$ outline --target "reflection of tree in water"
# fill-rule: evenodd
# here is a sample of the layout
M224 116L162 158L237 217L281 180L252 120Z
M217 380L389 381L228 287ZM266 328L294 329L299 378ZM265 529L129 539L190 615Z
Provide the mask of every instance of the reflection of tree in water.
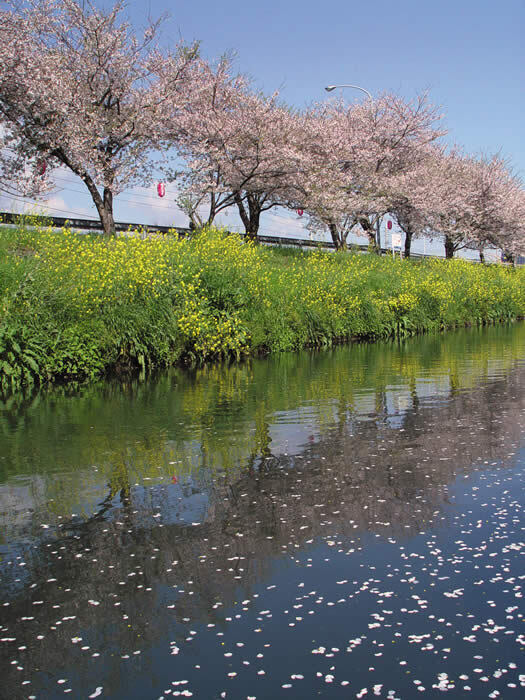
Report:
M236 473L262 453L280 414L293 413L300 420L302 410L315 407L314 428L315 436L329 434L335 422L344 427L359 410L359 401L368 395L374 399L373 419L388 422L385 413L391 386L403 389L414 407L419 402L418 385L426 376L437 377L445 383L447 392L454 387L460 392L490 378L495 359L500 363L499 373L510 370L525 345L525 324L426 337L404 342L336 348L330 351L292 354L230 366L217 364L188 372L174 370L148 382L111 383L80 389L63 388L24 399L11 398L9 404L0 405L0 438L6 450L0 457L0 484L15 475L39 475L38 493L32 495L35 522L52 508L55 518L85 511L90 516L93 503L106 497L104 481L110 484L110 495L127 494L131 485L161 478L202 478L203 466L209 466L212 471ZM86 502L86 493L94 496ZM408 412L402 419L411 419Z
M221 625L224 607L249 596L257 584L267 578L274 564L294 557L296 553L331 538L345 548L359 548L366 531L397 538L427 529L447 518L447 487L460 469L468 472L477 465L506 458L524 428L525 398L522 391L525 369L519 369L506 381L495 381L434 404L419 401L403 414L402 429L389 427L387 403L383 396L378 402L383 413L372 420L354 416L340 403L339 422L296 455L271 454L270 434L262 411L256 422L256 447L243 472L223 472L214 478L205 521L196 527L172 522L169 489L180 487L164 483L146 489L131 486L119 503L109 499L95 516L85 522L63 524L59 538L43 541L22 553L26 578L23 589L15 587L18 567L4 562L1 576L13 585L3 617L2 637L17 637L16 646L27 645L35 668L56 670L71 653L71 637L82 636L91 649L83 655L78 648L78 675L89 675L90 653L103 649L117 688L120 656L149 646L169 632L171 639L186 637L196 622ZM5 688L18 692L19 673L7 662ZM13 658L12 644L0 646L6 662ZM36 643L37 634L45 634L46 644ZM20 622L26 616L35 616L33 621Z

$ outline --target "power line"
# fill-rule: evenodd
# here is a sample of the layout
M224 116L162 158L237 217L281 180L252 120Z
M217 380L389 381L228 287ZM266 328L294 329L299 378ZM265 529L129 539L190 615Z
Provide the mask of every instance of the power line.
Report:
M42 202L37 202L36 200L32 200L28 198L16 195L10 195L11 198L23 203L27 203L32 204L39 206L45 206L45 208L55 211L73 215L77 217L84 218L89 218L89 216L84 213L74 212L64 209L53 207L46 204ZM91 220L96 221L96 218L92 218Z
M138 193L133 193L133 196L148 199L155 202L157 198L155 196ZM79 193L85 195L90 194L85 190L80 190L64 187L63 188L64 190ZM54 180L58 180L58 181L67 183L68 184L76 184L75 182L67 179L54 176ZM129 201L120 199L117 201ZM126 190L129 192L130 190Z
M61 187L60 191L65 191L83 195L88 197L89 192L81 190L74 189L66 187ZM141 202L137 202L133 200L122 198L117 195L118 198L115 198L115 203L122 202L134 204L142 204ZM170 207L161 206L157 204L149 203L146 205L145 202L143 206L166 210ZM150 200L150 202L155 201L154 198L147 195L142 195L139 193L137 193L132 196L139 196Z
M272 213L268 215L270 216L290 222L300 223L300 221L292 216L283 216L276 213ZM157 201L156 196L134 192L132 196L135 197L139 197L153 202ZM89 195L89 191L73 189L69 187L63 187L62 189L69 192L73 192L87 196ZM122 198L118 194L115 202L123 202L135 204L133 200ZM54 179L69 184L73 182L65 178L54 176ZM151 203L150 206L161 209L167 209L157 204ZM132 190L126 190L129 192ZM228 210L226 209L222 211Z
M35 201L28 198L11 195L12 198L23 203L34 204L38 206L41 204L50 210L59 212L78 217L88 219L94 221L98 220L95 218L90 218L84 213L75 212L65 209L53 207L46 204ZM293 240L293 236L283 236L282 232L278 232L264 228L260 230L260 235L272 235L283 238L289 238ZM232 230L239 231L244 227L241 225L228 225L227 228ZM219 224L226 227L225 223ZM286 217L278 217L286 220Z
M37 202L26 197L15 195L10 195L12 198L22 202L38 205L46 208L50 210L64 213L80 217L89 217L89 214L74 212L67 209L59 208L48 205L45 201ZM268 215L283 221L300 223L297 219L289 216L284 216L274 212ZM79 190L68 187L63 187L62 190L86 196L89 196L89 192L83 190ZM152 208L160 209L168 213L171 208L151 203L143 205ZM142 203L120 197L114 201L118 203L142 204ZM154 202L154 197L135 192L133 196L141 197ZM243 228L241 225L228 225L228 228L239 230ZM55 179L69 184L71 181L64 178L59 178L55 177ZM269 231L269 235L278 235L283 236L273 231ZM219 224L226 226L226 222ZM301 231L293 231L293 233L298 233ZM177 211L182 212L177 207ZM304 230L304 225L300 228ZM93 220L97 220L95 217Z

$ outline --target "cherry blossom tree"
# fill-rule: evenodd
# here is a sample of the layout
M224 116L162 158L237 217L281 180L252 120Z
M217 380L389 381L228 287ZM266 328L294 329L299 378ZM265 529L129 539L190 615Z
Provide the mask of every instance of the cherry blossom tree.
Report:
M98 9L87 0L7 0L8 9L0 10L0 124L4 127L7 144L15 156L3 163L13 184L26 176L28 168L40 173L44 162L47 174L59 165L67 167L83 181L91 195L106 234L114 234L113 197L125 188L149 182L154 172L157 150L163 142L163 122L169 114L172 123L175 115L188 100L188 87L197 52L196 47L179 46L174 53L162 52L154 46L160 22L150 23L141 39L135 36L129 24L122 19L124 3L120 0L109 10Z
M309 144L310 167L303 167L300 172L310 174L302 188L307 192L304 201L298 202L308 212L314 223L319 222L329 231L337 248L345 248L347 236L351 231L363 233L368 237L372 248L378 252L376 237L376 226L381 217L391 209L393 196L399 197L399 176L415 168L435 141L446 133L438 128L441 117L436 107L430 104L425 94L408 103L398 96L386 94L374 100L368 100L362 104L347 106L341 101L324 103L314 107L306 124L310 131Z
M235 205L234 194L222 178L223 165L220 152L212 152L213 148L223 148L230 135L224 127L224 115L233 113L248 88L247 81L240 75L232 76L232 64L229 57L224 56L215 67L205 61L198 61L197 68L201 88L198 95L184 112L182 119L176 113L174 124L167 123L167 131L173 145L176 144L177 158L182 158L183 164L168 172L168 180L177 180L179 192L176 201L179 208L187 214L193 227L198 228L212 224L218 213ZM239 130L236 124L235 133Z
M512 190L512 194L504 202L505 220L499 230L496 240L496 244L501 248L507 259L514 263L517 256L525 256L525 192L522 182L515 178L515 186Z
M0 126L0 192L14 197L27 194L37 198L50 192L54 187L47 175L46 161L34 159L31 164L18 148L13 148L13 137Z
M412 241L416 237L420 236L424 231L426 226L426 222L420 211L413 205L408 197L404 197L393 202L390 208L390 212L394 217L399 227L405 235L404 248L404 257L409 258L411 254Z
M472 226L479 249L486 245L500 248L512 259L525 248L524 218L525 214L525 193L521 179L513 173L510 163L500 156L496 155L491 157L482 157L475 160L473 164L474 175L472 196L476 213Z
M399 173L389 181L389 212L395 219L399 227L405 235L404 248L404 257L409 258L411 254L412 240L417 237L437 235L431 229L432 221L428 209L428 203L435 194L435 183L433 179L434 165L437 159L443 156L445 149L444 145L434 142L420 151L417 161L410 168Z
M512 172L507 162L499 156L477 157L463 154L457 146L449 151L438 154L425 170L428 186L421 206L433 232L438 231L444 236L445 256L451 259L457 251L468 247L480 250L487 246L509 249L509 254L516 254L523 244L523 188L520 180Z
M205 86L182 116L177 115L173 140L178 152L185 160L185 168L172 173L182 184L179 200L195 225L212 222L219 212L233 206L237 208L248 238L256 239L262 213L275 207L286 205L291 196L290 192L300 180L296 172L300 164L296 142L301 116L280 102L277 94L268 96L254 90L243 76L233 76L231 61L225 57L216 68L200 61L200 85ZM199 213L204 207L207 214Z

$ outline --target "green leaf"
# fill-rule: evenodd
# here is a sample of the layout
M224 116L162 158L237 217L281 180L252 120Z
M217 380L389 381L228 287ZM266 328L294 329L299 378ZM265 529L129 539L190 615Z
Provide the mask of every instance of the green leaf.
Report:
M26 355L24 359L26 363L36 374L40 374L40 369L38 365L33 358Z

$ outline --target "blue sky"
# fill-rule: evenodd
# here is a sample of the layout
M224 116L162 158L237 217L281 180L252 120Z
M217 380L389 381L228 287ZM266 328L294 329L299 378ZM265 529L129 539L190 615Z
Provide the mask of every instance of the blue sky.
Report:
M503 153L525 180L525 143L523 125L525 109L525 2L521 0L442 0L438 3L412 0L371 0L367 3L353 0L325 0L316 4L290 0L255 2L196 0L131 2L126 11L137 27L143 26L148 14L155 18L166 12L171 13L162 33L163 43L200 40L202 54L209 59L217 58L226 51L235 51L237 70L251 76L256 86L268 92L279 89L284 100L299 108L326 97L324 85L339 83L359 84L374 94L389 90L409 98L428 88L432 101L444 109L450 141L455 141L472 153ZM148 189L124 193L115 202L117 220L184 225L187 219L173 209L169 186L165 200L157 199L154 185ZM64 188L55 194L48 204L71 211L95 215L88 196L81 194L83 186L64 174L59 185ZM288 222L267 214L262 229L268 232L300 230L302 226L296 215ZM344 90L344 99L359 100L364 96L357 90ZM232 214L223 221L233 227L236 217ZM1 207L15 208L4 200Z

